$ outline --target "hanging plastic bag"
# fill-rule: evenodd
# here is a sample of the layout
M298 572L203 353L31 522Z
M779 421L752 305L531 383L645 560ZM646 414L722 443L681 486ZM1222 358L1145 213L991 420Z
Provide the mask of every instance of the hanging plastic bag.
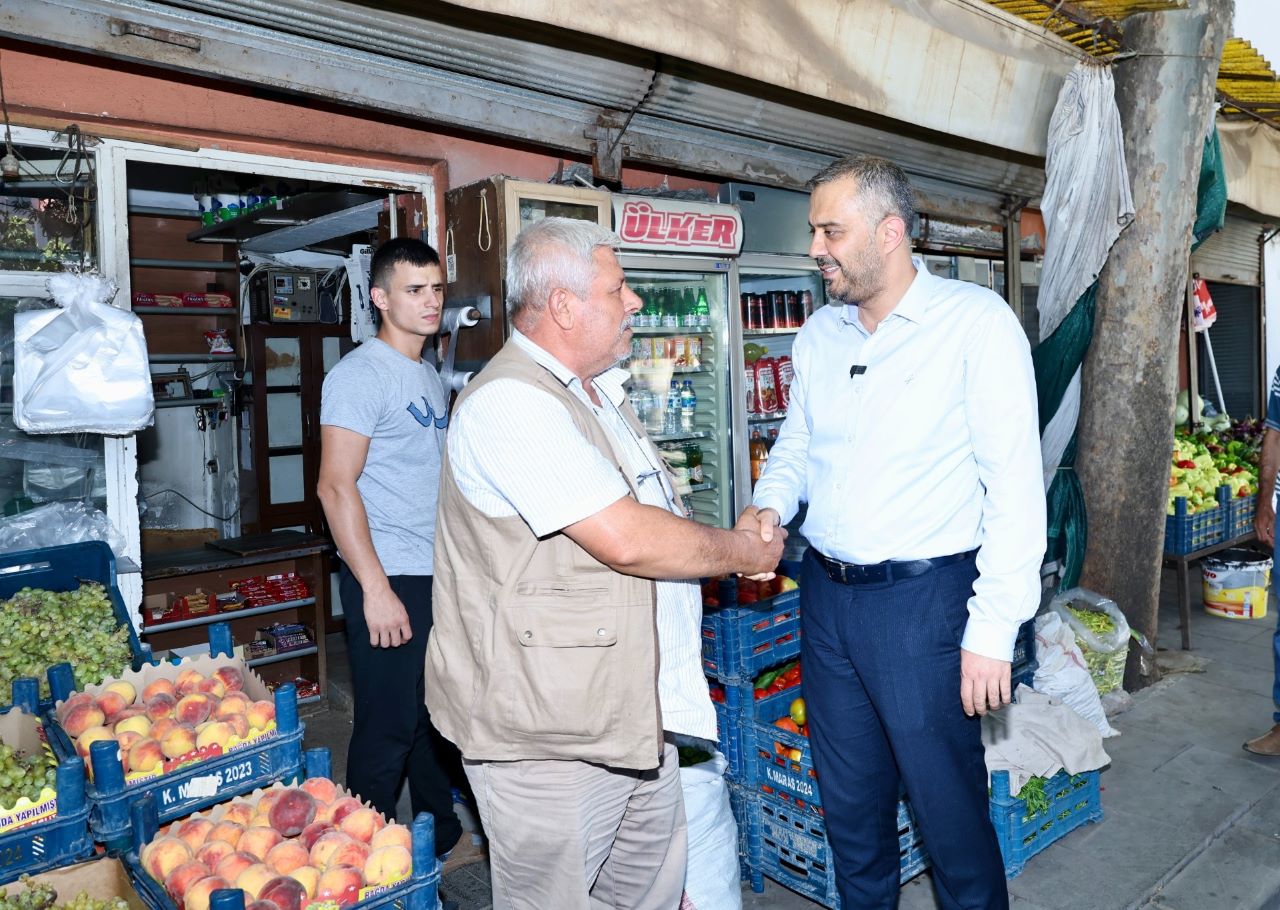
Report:
M116 292L115 284L97 275L66 273L49 279L49 288L60 309L40 309L14 314L14 424L23 431L35 434L87 432L125 436L152 424L154 404L146 344L141 321L132 313L107 305Z
M53 503L35 508L8 518L0 519L0 552L36 549L84 541L99 540L107 542L118 558L125 556L125 539L104 513L81 501Z
M739 876L737 827L731 810L728 787L724 775L728 761L717 750L711 760L679 769L684 798L688 837L688 853L683 908L691 907L695 910L741 910L742 902Z

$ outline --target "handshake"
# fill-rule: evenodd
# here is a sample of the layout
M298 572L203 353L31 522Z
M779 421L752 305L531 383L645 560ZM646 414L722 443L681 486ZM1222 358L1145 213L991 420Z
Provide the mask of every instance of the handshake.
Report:
M774 577L774 570L780 561L787 532L780 524L779 515L774 509L768 508L762 510L749 505L740 515L733 529L733 533L738 536L744 557L743 568L739 573L753 580L768 580Z

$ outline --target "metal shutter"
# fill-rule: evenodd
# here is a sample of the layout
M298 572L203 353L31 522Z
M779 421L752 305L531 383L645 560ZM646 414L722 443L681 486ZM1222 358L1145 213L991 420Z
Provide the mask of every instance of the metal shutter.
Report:
M1207 281L1256 286L1260 284L1261 265L1259 240L1264 227L1256 222L1228 215L1222 230L1210 236L1191 258L1191 269Z
M1234 418L1261 417L1263 412L1261 397L1260 330L1259 292L1257 288L1238 285L1210 282L1209 289L1218 313L1217 320L1209 331L1227 412ZM1202 339L1198 359L1200 393L1204 400L1218 403Z

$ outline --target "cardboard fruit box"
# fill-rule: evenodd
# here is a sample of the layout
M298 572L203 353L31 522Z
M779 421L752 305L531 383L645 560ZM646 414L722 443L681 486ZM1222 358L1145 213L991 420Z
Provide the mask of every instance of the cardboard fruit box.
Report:
M389 823L372 807L325 777L309 777L298 787L276 783L177 822L145 838L129 856L131 866L154 910L207 910L209 895L218 888L239 888L245 892L245 904L257 899L271 900L284 910L335 910L355 904L379 905L384 900L402 901L408 893L438 882L439 867L434 854L433 821L424 814L412 828ZM149 824L136 825L144 834ZM434 907L434 894L426 906Z
M17 708L0 715L0 742L13 749L15 753L25 756L42 755L55 767L58 761L49 743L39 717ZM43 786L34 800L26 795L20 797L11 805L0 796L0 836L54 816L57 811L56 784Z
M295 777L301 769L303 727L298 718L296 687L289 683L272 691L239 657L204 655L187 657L176 663L151 664L78 692L59 704L52 735L71 753L85 756L92 772L87 791L92 807L88 821L95 838L110 850L126 850L132 842L130 807L145 794L153 798L163 823L274 782ZM216 713L228 701L240 702L222 718ZM219 685L204 681L226 677L234 681L230 693L225 680ZM157 725L165 725L161 739L150 735ZM182 710L185 726L170 714ZM241 698L235 697L235 679L239 678Z
M56 904L60 905L69 902L82 892L95 900L122 899L127 905L129 910L151 910L137 892L124 863L119 859L112 857L104 857L29 876L31 884L51 887L57 892ZM26 885L20 882L13 882L0 887L0 892L9 897L17 897L28 890Z

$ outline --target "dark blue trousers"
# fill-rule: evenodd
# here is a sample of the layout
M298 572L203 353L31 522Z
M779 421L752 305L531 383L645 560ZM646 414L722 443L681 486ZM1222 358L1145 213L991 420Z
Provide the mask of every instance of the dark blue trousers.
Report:
M932 862L940 906L946 910L1006 910L1009 901L997 839L989 818L987 785L979 718L965 716L960 699L960 644L977 570L971 558L890 584L846 585L830 581L812 550L804 562L801 584L802 662L809 731L842 905L850 910L897 907L899 890L899 852L895 811L901 786L906 792Z

